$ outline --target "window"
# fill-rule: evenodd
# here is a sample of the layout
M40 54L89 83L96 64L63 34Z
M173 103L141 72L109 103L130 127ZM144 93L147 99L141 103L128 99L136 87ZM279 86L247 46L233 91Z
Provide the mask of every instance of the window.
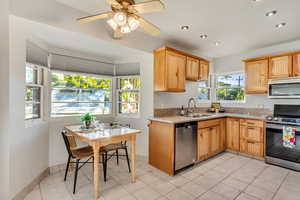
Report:
M37 119L41 118L42 108L42 102L43 82L43 68L29 63L26 63L26 83L25 104L25 118L26 120L33 119Z
M51 86L52 84L51 98L52 102L51 107L51 114L53 117L58 116L79 115L88 112L95 115L104 114L112 114L112 79L110 78L93 75L84 75L65 72L52 72L51 78L52 76Z
M197 95L198 100L203 101L209 101L210 99L210 92L209 81L202 81L198 82L198 97Z
M222 75L218 75L216 78L216 97L217 101L244 101L245 99L245 93L244 89L245 85L245 75L241 73L236 73L234 74Z
M140 108L140 77L119 77L120 78L117 78L118 89L117 87L118 105L118 114L137 115L138 115Z

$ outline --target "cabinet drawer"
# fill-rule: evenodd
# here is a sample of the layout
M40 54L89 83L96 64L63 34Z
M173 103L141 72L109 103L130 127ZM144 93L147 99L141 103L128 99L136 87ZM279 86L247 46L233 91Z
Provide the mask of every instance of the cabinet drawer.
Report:
M256 127L260 127L263 128L264 126L264 122L261 120L244 119L243 119L240 120L241 125L250 126Z
M263 132L262 128L258 127L253 127L249 126L241 125L240 132L241 135L239 136L243 139L247 139L253 141L259 142L263 142Z
M220 125L221 121L220 119L212 119L214 120L199 121L198 124L198 129L210 127Z
M255 156L262 157L263 157L264 153L264 144L260 142L256 142L244 139L241 139L240 142L240 152Z

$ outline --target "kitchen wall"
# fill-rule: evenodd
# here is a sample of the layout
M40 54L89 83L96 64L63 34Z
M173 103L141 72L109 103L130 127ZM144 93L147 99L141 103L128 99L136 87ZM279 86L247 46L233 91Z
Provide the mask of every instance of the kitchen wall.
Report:
M300 40L289 42L271 46L250 51L243 52L239 54L231 56L225 57L217 58L213 60L214 64L215 72L217 74L227 73L239 71L244 71L244 63L241 61L244 59L261 56L265 56L278 53L300 50ZM259 108L263 108L273 109L273 104L299 104L299 99L268 99L267 94L253 94L249 95L246 95L246 103L229 103L223 104L223 106L232 107L240 107Z
M25 113L24 104L25 106L25 74L26 52L26 44L28 40L34 41L38 44L44 47L44 44L35 39L33 33L26 23L21 19L10 15L10 52L9 60L10 58L9 81L9 107L11 115L10 120L10 129L9 133L10 137L10 150L9 154L10 158L9 165L10 170L9 174L10 178L10 197L14 197L19 192L35 178L48 167L49 138L48 131L48 122L44 120L39 121L34 124L26 124L24 119Z
M9 144L10 140L9 121L10 121L9 102L9 44L9 0L2 0L0 3L0 36L1 40L0 51L0 86L1 84L0 91L1 95L0 102L0 108L1 112L0 119L0 162L1 166L0 175L0 199L5 200L9 198Z

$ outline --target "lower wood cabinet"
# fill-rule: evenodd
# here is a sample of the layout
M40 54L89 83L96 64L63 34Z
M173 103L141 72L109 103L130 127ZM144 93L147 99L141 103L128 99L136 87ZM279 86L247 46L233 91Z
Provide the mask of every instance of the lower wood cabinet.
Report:
M175 136L174 138L175 129L174 124L158 122L159 121L152 121L149 125L149 164L169 174L170 175L174 175L174 154Z
M216 119L214 120L201 121L198 123L197 150L197 156L198 160L202 160L209 157L214 155L224 150L225 150L225 124L224 119Z
M227 118L226 121L226 145L227 149L229 149L235 151L239 151L240 147L240 122L239 118Z
M255 156L259 157L263 157L264 155L264 144L260 142L257 142L245 139L241 139L240 142L240 152Z

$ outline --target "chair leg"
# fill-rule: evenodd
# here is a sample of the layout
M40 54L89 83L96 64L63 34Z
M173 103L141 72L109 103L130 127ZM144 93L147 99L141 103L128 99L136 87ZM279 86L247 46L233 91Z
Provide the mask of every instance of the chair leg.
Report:
M128 153L127 147L125 147L125 152L128 166L129 173L131 173L131 169L130 164Z
M106 162L105 157L105 153L102 153L102 162L103 170L103 174L104 182L106 182L106 173L105 164Z
M117 148L116 153L117 161L117 165L119 165L119 153Z
M103 172L105 172L104 176L105 180L106 183L107 179L107 167L108 159L107 158L108 154L109 153L105 152L105 168L104 166L105 171Z
M69 169L70 161L71 157L69 155L68 160L65 172L64 181L66 181L67 175Z
M77 161L76 159L76 166L74 179L73 194L75 194L77 180L79 165L79 160L80 162L79 158Z

